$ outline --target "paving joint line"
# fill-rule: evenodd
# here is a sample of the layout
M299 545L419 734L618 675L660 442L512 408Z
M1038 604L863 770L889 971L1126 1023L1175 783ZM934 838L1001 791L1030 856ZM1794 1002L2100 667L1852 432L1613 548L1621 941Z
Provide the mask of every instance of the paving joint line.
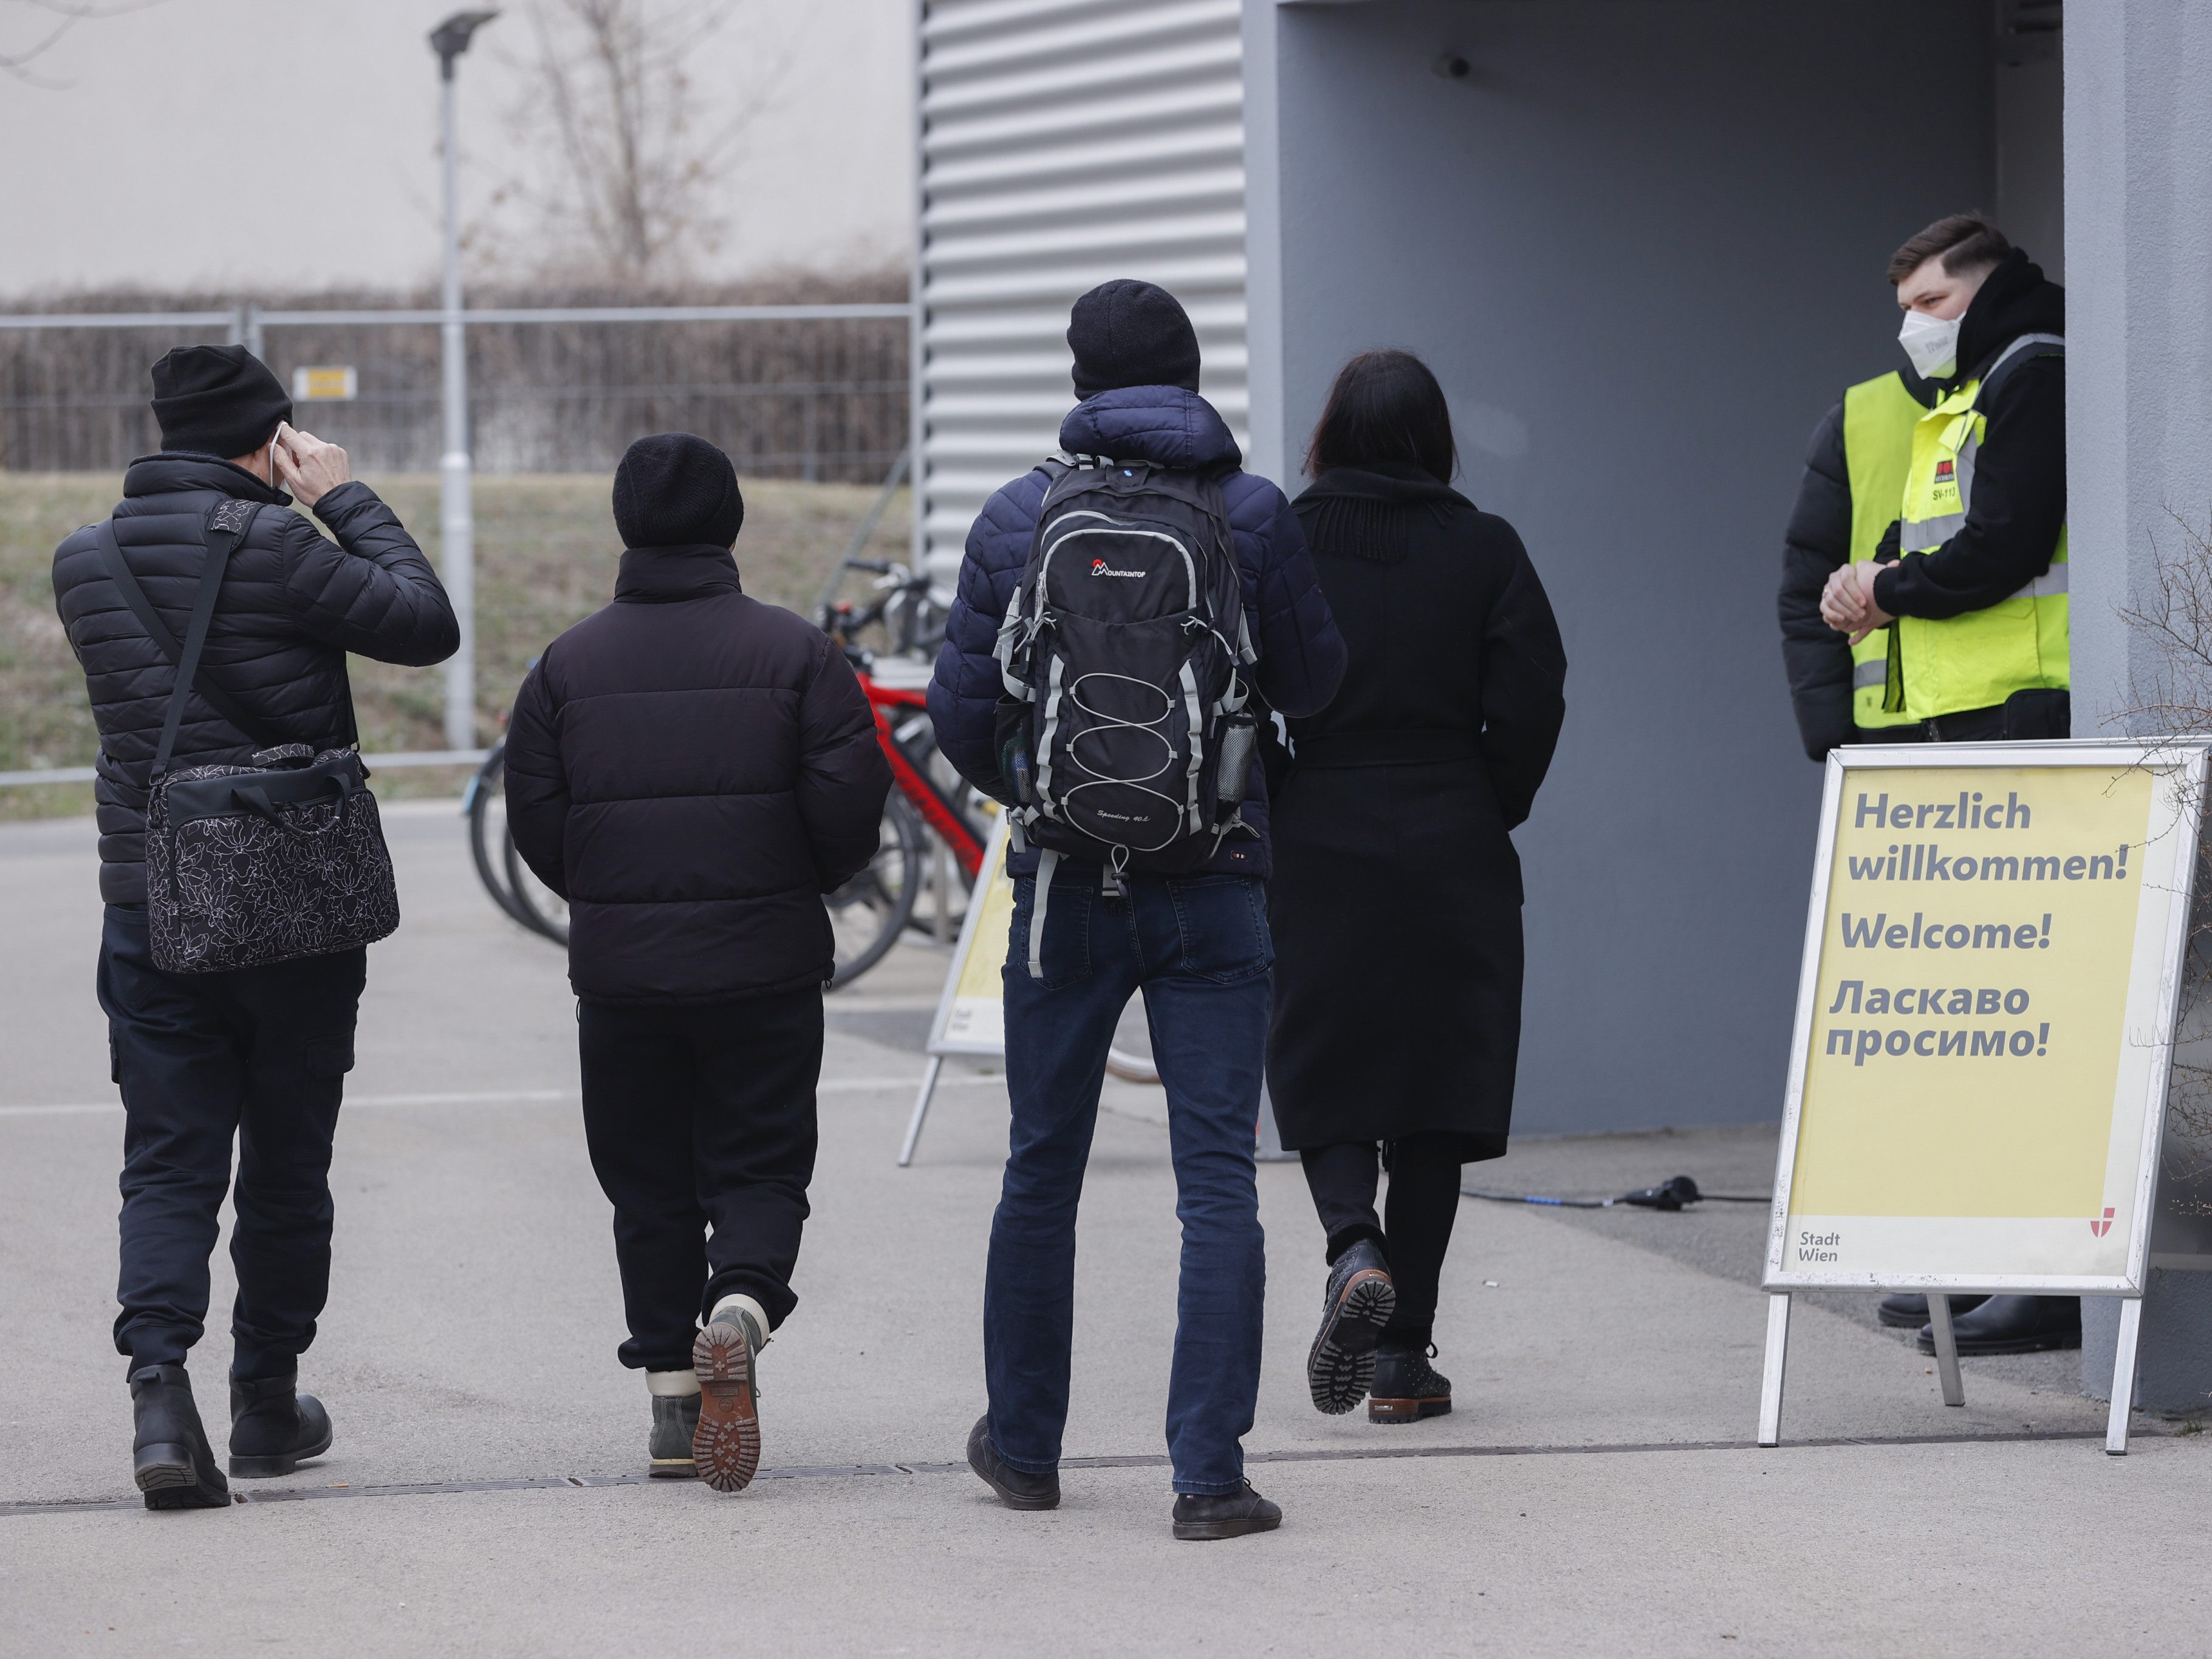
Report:
M2099 1440L2103 1430L2030 1431L2013 1432L1962 1432L1896 1437L1850 1436L1805 1437L1769 1449L1741 1440L1433 1446L1291 1449L1247 1454L1247 1465L1696 1452L1786 1452L1850 1447L1902 1447ZM557 1489L596 1489L655 1484L644 1471L612 1474L495 1478L471 1480L356 1485L347 1483L256 1491L232 1489L234 1506L351 1498L413 1497ZM839 1480L898 1474L930 1475L969 1472L966 1462L936 1462L908 1461L890 1463L762 1468L756 1481ZM143 1498L135 1492L125 1496L0 1503L0 1517L142 1509ZM1167 1455L1088 1455L1061 1460L1061 1470L1170 1468Z

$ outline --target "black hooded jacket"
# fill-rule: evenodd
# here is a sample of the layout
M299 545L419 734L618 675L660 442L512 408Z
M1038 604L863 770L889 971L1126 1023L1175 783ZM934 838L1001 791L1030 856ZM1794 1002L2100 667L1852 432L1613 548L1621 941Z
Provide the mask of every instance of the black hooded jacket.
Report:
M690 545L628 550L622 556L613 602L556 639L526 677L514 708L505 759L508 822L518 851L538 877L570 902L569 977L580 999L614 1004L678 1004L740 1000L822 985L832 974L835 943L823 897L855 877L875 856L890 776L868 703L844 654L805 618L744 595L729 550Z
M1942 620L1983 609L2008 597L2047 571L2066 519L2065 403L2063 357L2042 355L2010 366L1982 404L1987 422L1964 528L1933 551L1906 556L1875 580L1875 602L1892 615ZM1981 377L2013 342L2026 334L2064 334L2064 291L2016 249L1988 276L1961 320L1958 359L1961 380Z
M334 544L289 507L290 497L225 459L167 452L131 463L112 521L119 550L154 607L178 640L184 638L205 560L204 525L226 497L264 504L230 557L205 647L202 674L265 726L271 738L328 749L355 741L346 653L414 666L438 663L459 647L458 623L436 574L414 540L368 484L351 481L322 495L313 509L337 538ZM100 743L95 787L102 899L115 905L145 903L143 849L148 775L176 680L173 665L137 621L106 569L90 526L61 542L52 564L57 608L85 678ZM246 763L258 747L195 693L188 698L171 765Z

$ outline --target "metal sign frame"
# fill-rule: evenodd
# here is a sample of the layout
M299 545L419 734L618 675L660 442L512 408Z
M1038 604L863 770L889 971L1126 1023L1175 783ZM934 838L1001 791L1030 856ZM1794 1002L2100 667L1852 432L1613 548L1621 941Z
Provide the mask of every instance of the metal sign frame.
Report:
M2184 962L2193 904L2208 759L2207 738L2160 738L2116 743L2063 741L1853 746L1832 751L1827 762L1763 1277L1771 1297L1758 1444L1778 1443L1790 1291L1814 1287L1926 1293L1944 1402L1952 1407L1965 1403L1947 1298L1953 1293L2026 1293L2117 1295L2124 1298L2107 1451L2124 1452L2142 1297L2147 1274ZM1855 770L1970 768L1978 766L2133 769L2174 775L2179 786L2171 799L2179 899L2168 910L2156 1006L2156 1049L2150 1061L2125 1271L2120 1277L2036 1274L1884 1274L1784 1270L1793 1182L1826 928L1836 836L1846 776ZM2153 879L2146 860L2144 885Z
M897 1162L899 1168L909 1167L945 1057L950 1054L1003 1055L1004 1042L965 1041L946 1036L948 1027L994 882L1003 877L1007 856L1009 817L1002 811L994 817L932 1024L926 1048L928 1057Z

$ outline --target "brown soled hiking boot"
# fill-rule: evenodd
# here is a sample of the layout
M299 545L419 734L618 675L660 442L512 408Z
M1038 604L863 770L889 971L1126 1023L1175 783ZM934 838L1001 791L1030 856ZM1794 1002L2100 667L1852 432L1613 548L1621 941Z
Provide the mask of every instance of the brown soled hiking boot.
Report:
M1395 1290L1380 1248L1370 1239L1361 1239L1345 1249L1332 1266L1325 1288L1323 1320L1309 1352L1307 1371L1310 1397L1317 1410L1334 1416L1351 1413L1368 1393L1375 1369L1378 1339L1395 1310Z
M716 1492L733 1492L744 1490L757 1474L761 1454L761 1437L755 1381L755 1362L765 1337L750 1312L720 1310L694 1340L694 1367L701 1386L698 1417L692 1443L697 1475Z
M1452 1407L1450 1382L1427 1363L1437 1351L1431 1343L1425 1350L1383 1348L1378 1351L1369 1398L1369 1417L1370 1423L1409 1423L1450 1413Z

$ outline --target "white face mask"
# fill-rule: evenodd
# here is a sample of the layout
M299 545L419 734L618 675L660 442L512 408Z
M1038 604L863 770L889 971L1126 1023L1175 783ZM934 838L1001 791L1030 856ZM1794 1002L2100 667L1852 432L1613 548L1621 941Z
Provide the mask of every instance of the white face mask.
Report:
M1906 312L1899 334L1899 342L1917 373L1925 379L1945 379L1955 372L1959 335L1962 317L1942 320L1923 312Z

